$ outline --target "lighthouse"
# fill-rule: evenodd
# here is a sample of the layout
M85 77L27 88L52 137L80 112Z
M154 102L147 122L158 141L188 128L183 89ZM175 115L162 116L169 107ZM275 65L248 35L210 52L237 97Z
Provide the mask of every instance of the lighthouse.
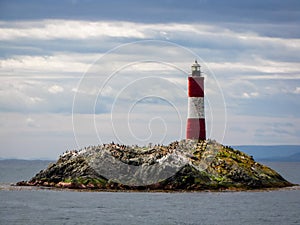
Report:
M195 59L195 63L191 66L192 72L188 79L188 113L187 122L186 139L201 140L205 140L206 138L205 118L204 109L204 79L201 75L200 65L198 63Z

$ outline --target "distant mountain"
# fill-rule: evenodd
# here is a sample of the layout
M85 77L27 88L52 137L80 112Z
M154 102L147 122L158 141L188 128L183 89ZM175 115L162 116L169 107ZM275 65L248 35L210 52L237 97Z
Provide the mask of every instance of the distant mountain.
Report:
M296 153L292 155L285 157L278 157L264 158L258 160L260 161L264 161L279 162L300 162L300 152L298 153Z
M247 145L243 146L233 146L233 148L238 149L248 154L253 156L257 161L272 161L293 162L300 162L300 145L276 145L272 146L256 145Z

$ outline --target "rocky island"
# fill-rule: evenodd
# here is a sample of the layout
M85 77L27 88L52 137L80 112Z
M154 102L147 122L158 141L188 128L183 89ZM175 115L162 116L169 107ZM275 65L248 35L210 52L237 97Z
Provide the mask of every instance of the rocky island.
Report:
M56 163L51 163L47 168L41 171L28 181L21 181L16 184L19 186L40 186L60 188L79 189L106 191L117 190L154 191L191 191L214 190L218 191L223 190L246 190L270 188L278 188L292 186L294 185L287 181L274 170L255 161L253 157L232 148L228 146L224 146L212 140L198 141L190 140L174 141L168 145L151 145L142 147L135 145L131 146L121 145L113 143L87 147L80 150L68 151L61 155Z

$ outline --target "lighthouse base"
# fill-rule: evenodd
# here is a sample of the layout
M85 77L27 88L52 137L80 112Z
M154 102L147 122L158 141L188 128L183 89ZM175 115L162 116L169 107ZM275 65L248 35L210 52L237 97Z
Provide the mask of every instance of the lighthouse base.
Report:
M188 118L187 122L186 139L201 140L206 140L206 134L205 123L205 119L203 118Z

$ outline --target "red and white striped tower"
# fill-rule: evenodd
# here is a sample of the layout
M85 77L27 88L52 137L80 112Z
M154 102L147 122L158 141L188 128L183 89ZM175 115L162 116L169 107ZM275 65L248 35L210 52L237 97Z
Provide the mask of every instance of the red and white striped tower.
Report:
M188 115L187 122L186 139L202 140L206 139L205 116L204 111L204 77L201 76L200 66L196 60L192 67L192 74L188 78Z

